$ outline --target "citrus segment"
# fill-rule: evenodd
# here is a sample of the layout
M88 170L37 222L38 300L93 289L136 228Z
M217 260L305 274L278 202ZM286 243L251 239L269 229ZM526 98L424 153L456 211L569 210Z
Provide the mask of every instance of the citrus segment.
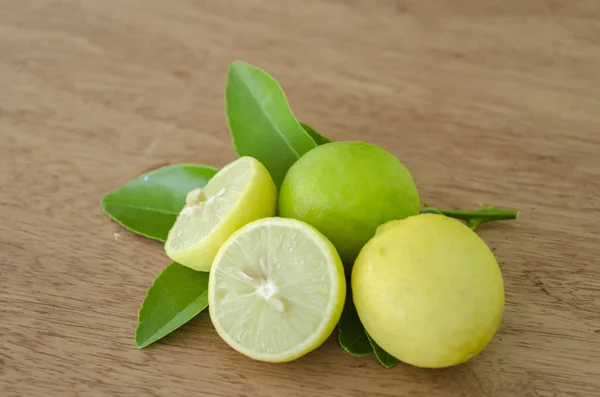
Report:
M188 193L185 205L169 233L165 246L166 253L172 260L196 270L208 271L219 248L230 235L250 221L275 215L277 195L276 189L266 168L257 160L251 157L241 157L223 168L211 178L205 187L192 190Z
M341 261L334 247L324 236L311 226L293 219L269 218L253 222L236 232L220 249L212 267L209 282L209 308L212 321L219 335L233 348L243 354L254 359L273 362L291 361L313 350L322 344L332 332L340 317L345 297L346 286Z

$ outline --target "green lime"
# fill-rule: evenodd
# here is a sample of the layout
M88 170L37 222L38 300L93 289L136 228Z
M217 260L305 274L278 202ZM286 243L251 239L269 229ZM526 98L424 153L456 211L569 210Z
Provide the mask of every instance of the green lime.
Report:
M369 335L387 352L402 361L420 367L437 368L460 364L481 352L493 337L502 319L504 308L503 278L493 253L478 235L461 222L441 215L423 214L384 224L361 251L353 267L352 276L353 299L359 316Z
M281 186L279 200L279 214L283 217L299 219L315 227L332 241L345 264L351 264L364 244L373 236L378 226L390 220L401 219L420 213L419 195L410 173L394 155L376 146L362 142L333 142L313 149L298 160L289 170Z
M311 226L297 220L278 218L267 218L250 223L231 236L218 252L210 273L209 284L209 309L211 319L218 333L227 344L244 355L257 360L273 362L291 361L304 355L320 346L332 332L340 318L345 298L346 286L342 263L334 247L324 236Z

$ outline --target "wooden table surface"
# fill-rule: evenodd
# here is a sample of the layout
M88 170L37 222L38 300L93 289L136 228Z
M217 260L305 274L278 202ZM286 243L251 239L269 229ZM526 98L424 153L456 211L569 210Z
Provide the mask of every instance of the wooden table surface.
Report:
M315 396L348 397L437 396L599 396L600 381L600 4L597 0L417 1L384 0L270 1L0 0L0 396ZM334 140L367 140L394 152L413 173L424 201L448 208L473 208L477 201L521 210L520 220L482 227L481 234L497 255L506 283L506 312L500 331L485 351L466 365L440 370L425 370L402 365L386 371L372 357L354 358L341 351L333 337L317 351L293 363L279 365L254 362L234 352L217 337L206 312L150 348L139 351L133 343L138 308L151 281L168 262L160 244L128 233L103 215L100 205L101 196L147 170L170 163L195 162L221 166L235 158L224 118L224 88L227 66L238 58L266 69L281 82L298 117Z

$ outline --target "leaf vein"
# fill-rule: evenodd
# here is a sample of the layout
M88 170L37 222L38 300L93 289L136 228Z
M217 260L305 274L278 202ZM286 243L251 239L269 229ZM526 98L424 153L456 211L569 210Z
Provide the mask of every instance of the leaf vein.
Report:
M125 204L117 202L113 202L107 201L104 206L109 205L116 206L125 208L129 208L142 210L152 212L162 213L162 214L178 216L179 212L174 212L150 207L140 206L132 204Z
M250 84L249 85L246 79L247 77L246 73L240 73L240 77L244 80L244 86L247 90L250 95L258 106L262 111L261 113L268 121L274 128L283 141L290 149L298 160L301 156L297 150L293 146L286 137L279 127L273 120L271 116L269 111L267 111L259 97L255 91ZM298 127L301 128L301 126L298 122Z

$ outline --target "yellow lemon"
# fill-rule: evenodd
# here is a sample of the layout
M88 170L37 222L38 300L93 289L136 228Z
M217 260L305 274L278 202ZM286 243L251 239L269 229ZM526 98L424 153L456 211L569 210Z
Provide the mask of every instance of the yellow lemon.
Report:
M504 309L504 292L502 275L493 253L478 235L461 222L441 215L424 214L410 217L403 220L389 222L379 228L376 234L362 249L354 265L351 279L354 302L359 316L366 330L379 346L403 362L420 367L437 368L450 366L465 362L482 351L494 335L501 321Z

